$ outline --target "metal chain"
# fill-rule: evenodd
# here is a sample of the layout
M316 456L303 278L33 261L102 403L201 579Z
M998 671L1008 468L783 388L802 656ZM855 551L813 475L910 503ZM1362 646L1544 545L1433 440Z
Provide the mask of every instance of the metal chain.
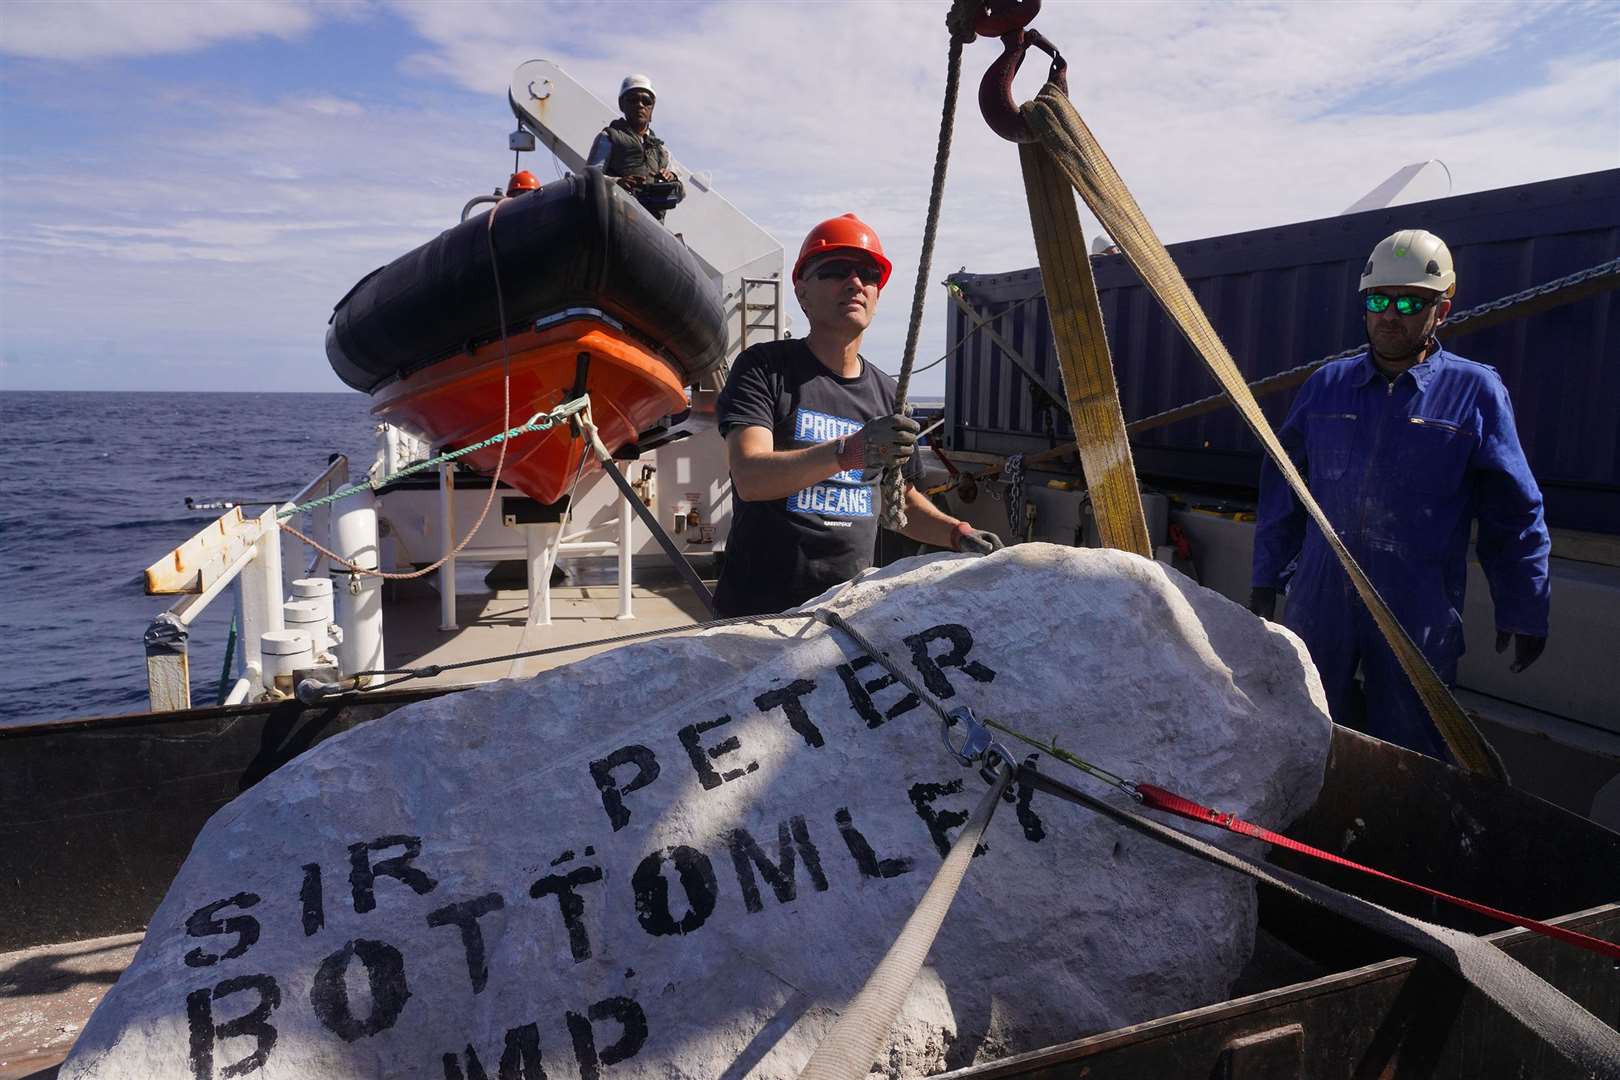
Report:
M1614 258L1587 269L1523 291L1488 302L1457 315L1448 316L1446 325L1454 325L1485 314L1525 301L1537 298L1595 278L1620 272L1620 258Z

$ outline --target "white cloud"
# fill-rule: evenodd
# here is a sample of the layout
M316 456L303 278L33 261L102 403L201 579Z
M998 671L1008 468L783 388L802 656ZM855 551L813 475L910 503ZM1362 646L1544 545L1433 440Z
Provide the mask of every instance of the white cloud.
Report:
M322 8L332 9L334 5L281 0L169 0L159 3L135 3L124 0L9 0L0 16L0 52L30 58L56 60L81 60L180 53L229 40L266 35L288 40L306 32L316 23Z
M1615 6L1427 3L1402 10L1367 5L1183 3L1047 4L1037 25L1066 52L1073 98L1167 242L1333 215L1408 161L1443 158L1466 192L1612 166L1620 124L1617 61L1576 54L1552 66L1537 61L1529 88L1497 93L1503 61L1551 29L1615 24ZM487 5L408 5L397 8L434 47L411 58L408 70L497 97L516 62L544 54L607 99L626 70L648 71L661 90L657 127L686 166L712 172L717 188L793 250L799 237L818 219L853 209L877 227L897 267L867 345L868 354L892 370L901 352L918 255L943 88L946 42L941 12L918 4L710 4L672 19L661 5L614 5L612 20L579 16L575 7ZM989 133L976 110L977 81L1001 46L983 40L967 47L953 153L932 278L962 267L985 272L1035 263L1015 147ZM943 352L943 295L930 290L919 362ZM1044 80L1045 56L1031 51L1016 87L1020 101ZM1422 91L1439 79L1471 106L1435 109ZM943 367L922 384L943 387Z
M516 63L547 55L606 99L628 70L649 72L661 90L657 126L686 166L711 173L715 187L793 250L814 221L852 209L876 225L897 267L865 351L892 370L903 344L938 127L946 48L942 11L922 4L524 5L470 2L387 6L422 39L395 71L375 71L379 91L363 99L304 79L279 102L259 101L188 83L179 65L166 85L122 86L124 108L144 122L52 160L9 154L0 199L0 311L8 348L81 338L87 310L118 325L122 350L214 373L235 354L252 387L335 388L320 349L329 308L362 275L450 226L464 201L505 180L506 85ZM1407 162L1443 158L1464 193L1620 164L1620 62L1614 50L1617 5L1422 4L1404 8L1319 4L1047 4L1038 25L1067 52L1073 98L1167 242L1332 215ZM1000 47L985 41L967 47L953 155L932 279L964 266L984 273L1034 264L1016 149L986 130L975 103L978 78ZM313 33L326 6L210 5L230 34ZM919 363L943 352L944 295L930 289ZM164 5L142 8L172 48L188 38ZM1045 59L1032 53L1016 89L1022 99L1040 86ZM919 380L922 394L942 388L943 366ZM19 52L9 7L4 17L4 49ZM545 181L553 165L526 161Z

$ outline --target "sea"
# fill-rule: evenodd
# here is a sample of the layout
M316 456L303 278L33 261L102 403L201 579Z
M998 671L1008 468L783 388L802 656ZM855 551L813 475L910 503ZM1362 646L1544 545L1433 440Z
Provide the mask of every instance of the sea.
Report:
M0 666L0 726L145 711L149 706L142 635L154 618L180 598L145 595L143 570L224 512L188 509L186 501L285 501L325 469L331 453L347 454L355 479L368 469L376 454L375 420L368 414L369 398L359 393L0 392ZM193 705L213 705L219 698L235 593L227 590L192 625L188 645ZM918 409L941 409L944 399L917 397ZM458 580L458 589L478 589L483 569L470 581ZM244 514L261 514L266 507L247 506Z
M185 499L247 501L287 499L325 469L331 453L346 453L357 478L375 457L375 426L365 394L238 393L0 392L0 697L0 725L28 724L62 718L144 711L149 708L142 634L155 616L180 598L145 596L144 569L223 512L188 510ZM189 649L193 705L216 702L234 604L230 590L217 598L192 626Z

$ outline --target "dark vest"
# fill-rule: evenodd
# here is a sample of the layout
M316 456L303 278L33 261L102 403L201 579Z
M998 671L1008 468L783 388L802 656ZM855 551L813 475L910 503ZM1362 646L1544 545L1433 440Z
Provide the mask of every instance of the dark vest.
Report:
M610 139L612 148L604 170L607 175L615 177L639 176L651 178L669 167L669 154L664 144L649 128L644 138L637 135L623 118L613 120L604 131Z

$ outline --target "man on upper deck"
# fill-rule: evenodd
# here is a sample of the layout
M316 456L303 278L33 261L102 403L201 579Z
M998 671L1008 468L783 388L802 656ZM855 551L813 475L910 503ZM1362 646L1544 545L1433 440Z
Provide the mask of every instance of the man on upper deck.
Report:
M921 472L913 457L919 425L896 411L897 385L861 357L859 348L891 269L876 234L851 213L819 223L805 239L791 275L795 293L810 325L808 337L752 345L737 358L717 405L718 427L726 442L734 496L733 522L715 598L722 616L775 613L797 606L873 565L881 503L879 480L883 467L896 464L913 481ZM985 554L1001 546L999 538L948 516L908 483L905 487L906 536L937 547Z
M1494 601L1498 653L1515 642L1514 673L1538 659L1548 635L1550 538L1543 517L1542 497L1521 448L1507 391L1495 370L1446 351L1433 334L1449 313L1456 280L1451 254L1441 239L1423 230L1402 230L1376 245L1359 279L1369 351L1326 365L1307 379L1277 435L1345 544L1444 683L1453 684L1464 647L1462 620L1470 534L1477 520L1476 550ZM1359 664L1365 685L1365 731L1446 761L1450 757L1415 691L1333 553L1269 459L1262 464L1250 609L1271 619L1279 590L1288 586L1284 623L1303 639L1319 671L1334 720L1348 724L1355 715L1355 675Z
M637 197L661 221L668 209L684 198L684 187L670 167L670 155L663 141L656 136L650 125L656 102L656 96L649 78L641 74L630 74L622 82L618 102L623 115L609 124L596 138L587 159L587 167L600 166L626 190ZM673 185L673 190L655 206L645 201L651 185Z

